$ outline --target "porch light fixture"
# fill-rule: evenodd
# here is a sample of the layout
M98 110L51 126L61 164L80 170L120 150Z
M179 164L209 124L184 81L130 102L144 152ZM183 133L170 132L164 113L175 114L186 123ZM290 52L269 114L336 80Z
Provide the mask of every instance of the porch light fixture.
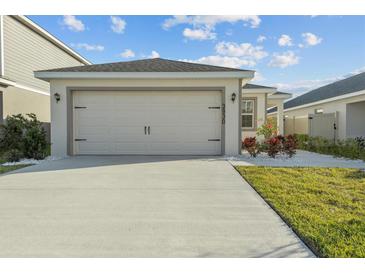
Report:
M59 93L55 93L54 96L54 97L56 101L57 104L60 100L61 98L61 97Z
M231 95L231 99L233 103L235 102L236 98L236 93L232 93Z

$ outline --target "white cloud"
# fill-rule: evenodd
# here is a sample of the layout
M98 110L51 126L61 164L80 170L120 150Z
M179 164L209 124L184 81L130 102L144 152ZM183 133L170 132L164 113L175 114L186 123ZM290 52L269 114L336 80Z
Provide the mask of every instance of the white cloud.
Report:
M111 27L112 31L116 33L124 33L124 32L126 25L126 21L119 17L115 16L110 16L112 24Z
M257 16L235 15L199 15L197 16L174 16L165 20L162 25L163 29L168 29L174 26L181 24L187 24L191 25L195 27L204 26L207 28L214 28L218 24L226 22L233 24L240 21L250 25L251 28L255 28L260 25L261 19Z
M302 36L304 41L304 45L302 44L298 45L301 47L306 47L304 46L310 47L308 46L313 46L317 45L321 43L323 39L319 37L312 33L306 32L308 33L302 33Z
M257 42L260 43L264 42L267 38L266 37L266 36L261 35L257 38Z
M254 78L251 80L254 82L258 82L266 80L265 78L260 71L256 70L255 73Z
M85 43L81 43L73 44L72 42L71 46L76 48L79 49L83 49L87 51L102 51L104 50L104 46L100 45L94 45Z
M255 61L251 60L247 60L236 57L222 56L217 55L214 55L210 56L203 57L194 60L184 59L179 60L181 61L197 63L226 67L239 68L243 66L247 66L251 67L255 65Z
M289 35L283 34L278 40L278 45L283 47L284 46L291 46L293 45L292 40L292 39Z
M353 71L348 74L335 77L330 77L323 79L318 79L302 80L294 82L288 83L278 83L274 84L279 90L292 93L296 96L309 91L340 80L353 76L360 73L365 72L365 67L363 67Z
M233 56L238 57L247 57L256 60L262 59L268 55L268 53L262 49L264 48L260 46L253 46L252 44L248 43L243 43L239 44L232 42L219 42L215 47L216 52L221 55Z
M154 49L148 57L149 58L159 58L160 56L160 54L156 51Z
M65 15L64 17L63 15L62 25L68 26L67 27L70 31L80 32L85 30L85 26L82 21L76 18L75 16L71 15Z
M183 32L184 37L185 37L191 40L209 40L216 39L216 33L212 32L211 30L206 28L206 29L203 28L199 29L195 29L185 28Z
M120 55L121 57L126 58L130 58L135 57L135 53L130 49L125 49Z
M200 58L192 60L185 59L181 61L199 63L219 66L236 68L247 67L252 67L256 65L256 61L261 59L267 56L269 54L260 46L254 46L249 43L245 43L239 44L232 42L218 42L215 47L216 55L204 56Z
M295 55L295 53L291 51L288 51L281 54L275 53L274 52L273 57L269 63L268 66L273 67L278 67L283 68L294 65L299 63L299 57Z

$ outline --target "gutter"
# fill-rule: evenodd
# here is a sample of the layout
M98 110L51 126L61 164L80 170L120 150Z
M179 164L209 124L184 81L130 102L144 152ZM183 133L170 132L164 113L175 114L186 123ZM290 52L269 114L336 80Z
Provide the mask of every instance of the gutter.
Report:
M236 78L240 79L247 78L251 79L255 76L253 71L215 72L69 72L35 71L34 76L39 79L45 80L56 79L167 79L190 79L203 78L227 79L231 78L236 79Z

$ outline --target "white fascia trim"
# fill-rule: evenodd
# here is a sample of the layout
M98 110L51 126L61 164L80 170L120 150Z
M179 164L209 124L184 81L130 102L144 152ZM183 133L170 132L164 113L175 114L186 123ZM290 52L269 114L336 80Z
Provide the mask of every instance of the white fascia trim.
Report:
M29 91L45 95L49 96L50 95L49 93L39 89L35 88L29 86L16 83L12 86L19 88Z
M0 84L2 84L6 86L15 86L16 82L6 79L2 78L0 78Z
M361 91L354 92L347 94L330 98L318 101L315 102L302 105L286 109L284 109L284 112L295 110L299 109L313 106L317 105L331 102L345 99L357 96L364 95L365 95L365 90L361 90ZM277 112L273 112L269 114L274 114Z
M222 72L40 72L34 72L35 77L41 79L45 80L54 79L185 79L208 78L220 78L218 79L227 78L247 78L251 79L255 76L253 71L244 71Z
M2 78L0 78L0 84L2 84L6 86L15 87L29 91L45 95L49 96L50 95L48 91L47 93L46 91L31 87L26 85L20 84L16 82Z
M274 93L277 91L276 88L259 88L255 89L257 88L245 89L243 86L242 93L256 94L255 93L265 94L263 93L265 93L269 94Z
M73 50L58 39L42 28L38 25L36 24L25 16L19 15L15 15L11 17L13 17L42 36L43 37L51 42L78 60L86 65L91 65L92 63Z
M4 76L5 75L4 62L4 34L3 29L4 31L3 24L3 15L0 15L0 76Z
M283 100L288 99L289 99L293 96L291 95L280 94L278 95L272 94L268 96L268 100L285 99Z
M268 94L276 92L277 91L272 89L258 88L251 88L247 89L243 88L242 90L242 94L254 94L256 93L263 94L267 93Z

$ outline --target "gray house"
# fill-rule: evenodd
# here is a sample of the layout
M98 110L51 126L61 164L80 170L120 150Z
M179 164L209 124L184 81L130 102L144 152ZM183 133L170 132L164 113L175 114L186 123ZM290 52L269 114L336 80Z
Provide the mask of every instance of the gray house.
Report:
M286 134L296 133L303 134L308 134L311 136L321 136L330 139L341 139L352 138L365 135L365 72L353 76L327 85L308 92L284 103L285 131ZM278 109L272 108L268 110L268 116L275 116Z

